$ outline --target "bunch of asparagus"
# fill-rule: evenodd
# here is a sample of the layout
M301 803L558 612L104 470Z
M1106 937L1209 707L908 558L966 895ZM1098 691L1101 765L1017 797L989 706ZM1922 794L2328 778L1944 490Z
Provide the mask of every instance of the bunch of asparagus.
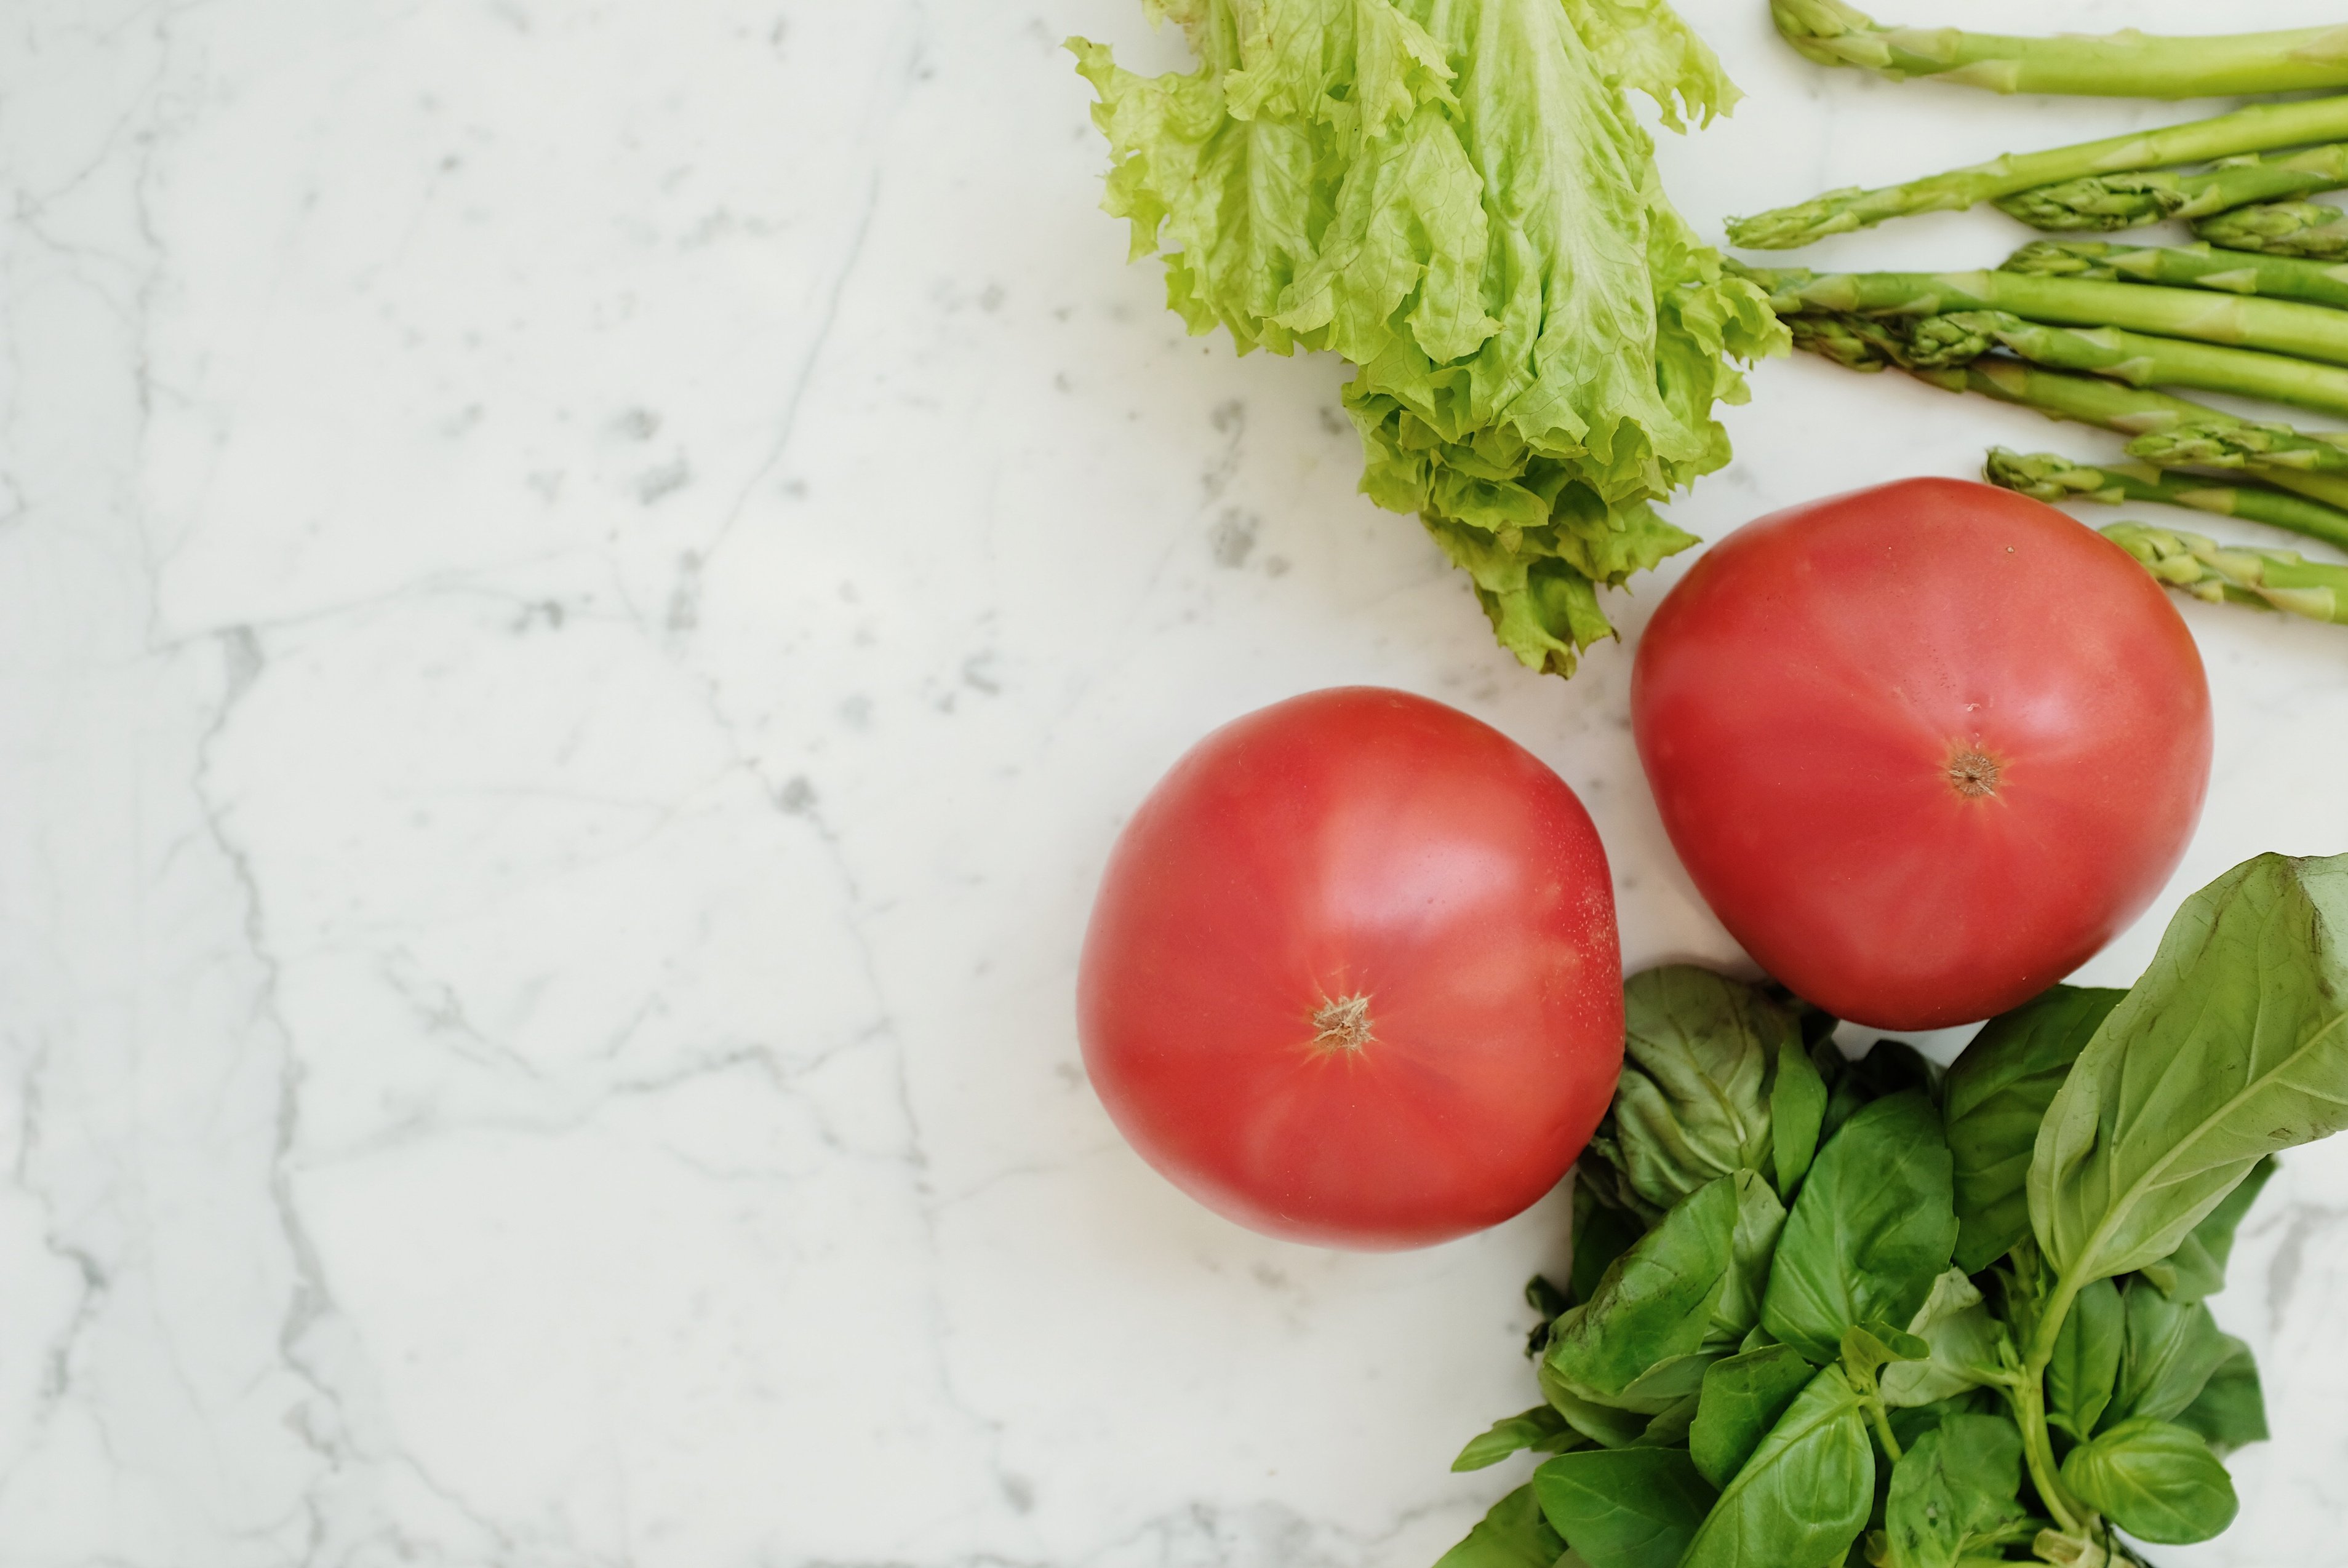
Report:
M1975 393L2127 436L2127 463L2090 466L2049 454L1992 453L1986 474L1993 482L2049 501L2156 502L2261 522L2348 550L2348 434L2245 418L2157 389L2172 386L2254 396L2348 417L2348 306L2312 303L2323 291L2348 286L2304 262L2230 255L2209 247L2146 251L2076 242L2030 246L1998 271L1955 273L1831 273L1746 268L1789 326L1796 345L1859 372L1899 368L1946 391ZM2105 530L2165 582L2199 595L2348 623L2348 569L2280 552L2228 548L2194 535L2124 524Z
M2348 550L2348 435L2238 417L2173 395L2194 390L2254 398L2348 419L2348 212L2303 199L2348 185L2348 95L2251 107L2205 120L1987 162L1884 190L1843 190L1729 225L1738 245L1784 249L1909 214L1988 202L2044 231L2112 231L2177 217L2190 220L2198 243L2164 246L2070 240L2031 243L1993 272L1838 273L1746 267L1802 347L1859 371L1897 368L1947 390L1973 392L2128 436L2126 463L2091 466L2050 455L1991 454L1992 481L2050 500L2156 501L2268 523ZM1900 77L1929 76L1995 90L2180 97L2348 87L2348 26L2210 38L2160 38L2130 32L2102 37L2026 38L1883 26L1837 0L1771 0L1778 30L1808 58ZM2203 598L2256 604L2329 621L2348 621L2348 568L2307 561L2292 552L2228 548L2199 535L2125 523L2105 530L2163 581Z
M1911 213L1963 208L1988 201L2035 228L2052 231L2113 231L2172 218L2189 220L2198 238L2228 249L2333 260L2348 258L2348 223L2339 210L2303 200L2313 193L2348 188L2348 96L2258 106L2204 120L2029 154L2012 155L1888 189L1831 190L1809 201L1731 222L1733 241L1754 249L1788 248ZM2215 37L2162 38L2130 31L2101 37L2019 38L1940 28L1886 27L1838 0L1772 0L1778 30L1809 59L1873 69L1894 78L1926 75L1996 90L2171 97L2250 94L2348 87L2348 26Z

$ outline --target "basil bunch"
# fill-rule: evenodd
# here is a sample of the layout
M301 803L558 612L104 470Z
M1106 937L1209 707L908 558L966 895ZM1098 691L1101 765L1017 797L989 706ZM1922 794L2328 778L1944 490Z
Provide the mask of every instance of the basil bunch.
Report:
M1570 1285L1532 1284L1541 1404L1470 1441L1454 1469L1482 1468L1525 1448L1553 1455L1437 1565L1444 1568L1952 1568L2031 1561L2085 1568L2142 1561L2127 1540L2188 1543L2225 1529L2238 1508L2222 1454L2267 1435L2259 1377L2247 1347L2219 1331L2209 1313L2239 1225L2281 1151L2348 1126L2348 856L2307 861L2266 855L2235 868L2186 903L2143 979L2128 991L2059 988L1987 1024L1945 1075L1897 1041L1849 1061L1828 1040L1834 1021L1778 992L1683 965L1645 971L1627 982L1627 1059L1613 1106L1578 1170Z

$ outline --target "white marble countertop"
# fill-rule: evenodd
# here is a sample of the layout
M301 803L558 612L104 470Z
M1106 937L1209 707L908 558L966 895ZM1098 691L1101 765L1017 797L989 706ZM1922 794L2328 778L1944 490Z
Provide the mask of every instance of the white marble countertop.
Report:
M1060 36L1079 30L1171 64L1131 0L346 0L33 1L0 37L0 1562L12 1567L452 1564L842 1568L1424 1568L1519 1471L1446 1473L1465 1436L1531 1399L1518 1287L1563 1241L1558 1200L1478 1239L1400 1257L1337 1255L1252 1238L1181 1199L1122 1146L1084 1083L1071 1022L1072 963L1092 884L1122 815L1179 749L1217 721L1316 684L1385 682L1465 705L1537 750L1584 794L1614 856L1628 957L1735 955L1668 856L1626 737L1626 648L1600 650L1570 685L1516 669L1418 528L1361 499L1335 366L1186 339L1097 202L1104 154ZM1671 189L1694 220L2187 112L2147 104L2021 102L1816 70L1775 42L1760 0L1687 5L1752 97L1734 120L1663 151ZM2244 1522L2178 1563L2348 1565L2348 1147L2294 1157L2251 1221L2219 1316L2261 1351L2278 1440L2239 1457ZM2348 850L2348 633L2190 605L2219 697L2219 764L2208 820L2168 896L2089 975L2130 979L2182 894L2251 852ZM2107 440L1890 380L1782 362L1730 419L1740 457L1673 512L1705 534L1809 496L1911 472L1970 473L1993 440L2104 453ZM2210 26L2193 0L1916 0L1904 19L2032 28ZM1987 264L2021 236L1981 214L1924 219L1837 243L1833 258ZM2338 5L2243 0L2230 26L2324 20ZM1623 606L1633 633L1673 568Z

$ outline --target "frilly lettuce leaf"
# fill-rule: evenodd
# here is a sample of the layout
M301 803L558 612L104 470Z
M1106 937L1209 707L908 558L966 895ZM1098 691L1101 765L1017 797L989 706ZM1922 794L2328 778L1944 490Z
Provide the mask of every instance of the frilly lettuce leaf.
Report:
M1159 0L1152 9L1180 23L1200 61L1197 70L1147 78L1118 68L1105 46L1071 39L1114 156L1104 207L1132 224L1132 254L1163 256L1169 304L1196 333L1225 327L1240 349L1334 351L1359 367L1344 400L1365 444L1364 490L1383 507L1418 513L1450 559L1468 572L1501 642L1529 666L1570 674L1580 651L1613 632L1596 594L1695 541L1647 505L1727 461L1728 443L1711 409L1746 395L1731 360L1777 353L1787 339L1757 285L1728 275L1668 203L1625 88L1653 97L1667 124L1726 111L1736 94L1703 43L1656 0Z
M1730 114L1742 95L1726 76L1710 49L1663 0L1564 0L1575 29L1596 57L1601 76L1612 85L1639 90L1653 99L1663 122L1674 131L1684 129L1683 112L1707 125L1715 116Z

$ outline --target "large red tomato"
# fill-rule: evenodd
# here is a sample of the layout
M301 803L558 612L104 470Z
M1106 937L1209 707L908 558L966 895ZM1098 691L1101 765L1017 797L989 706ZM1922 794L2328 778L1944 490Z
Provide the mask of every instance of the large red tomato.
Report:
M2003 1009L2063 979L2143 910L2176 867L2201 810L2212 753L2210 704L2203 669L2188 630L2154 579L2119 548L2052 507L1983 485L1928 477L1887 485L1789 509L1738 529L1700 559L1658 609L1639 649L1632 693L1636 742L1669 835L1704 897L1754 958L1794 990L1834 1013L1876 1027L1918 1029L1967 1022Z
M1391 1249L1435 1243L1496 1224L1531 1204L1562 1176L1606 1110L1620 1068L1623 1034L1619 951L1607 862L1591 822L1566 784L1490 726L1439 703L1395 691L1342 687L1281 702L1217 730L1185 755L1146 799L1114 846L1085 943L1078 985L1079 1027L1088 1073L1115 1122L1147 1161L1206 1205L1272 1235L1331 1245Z

